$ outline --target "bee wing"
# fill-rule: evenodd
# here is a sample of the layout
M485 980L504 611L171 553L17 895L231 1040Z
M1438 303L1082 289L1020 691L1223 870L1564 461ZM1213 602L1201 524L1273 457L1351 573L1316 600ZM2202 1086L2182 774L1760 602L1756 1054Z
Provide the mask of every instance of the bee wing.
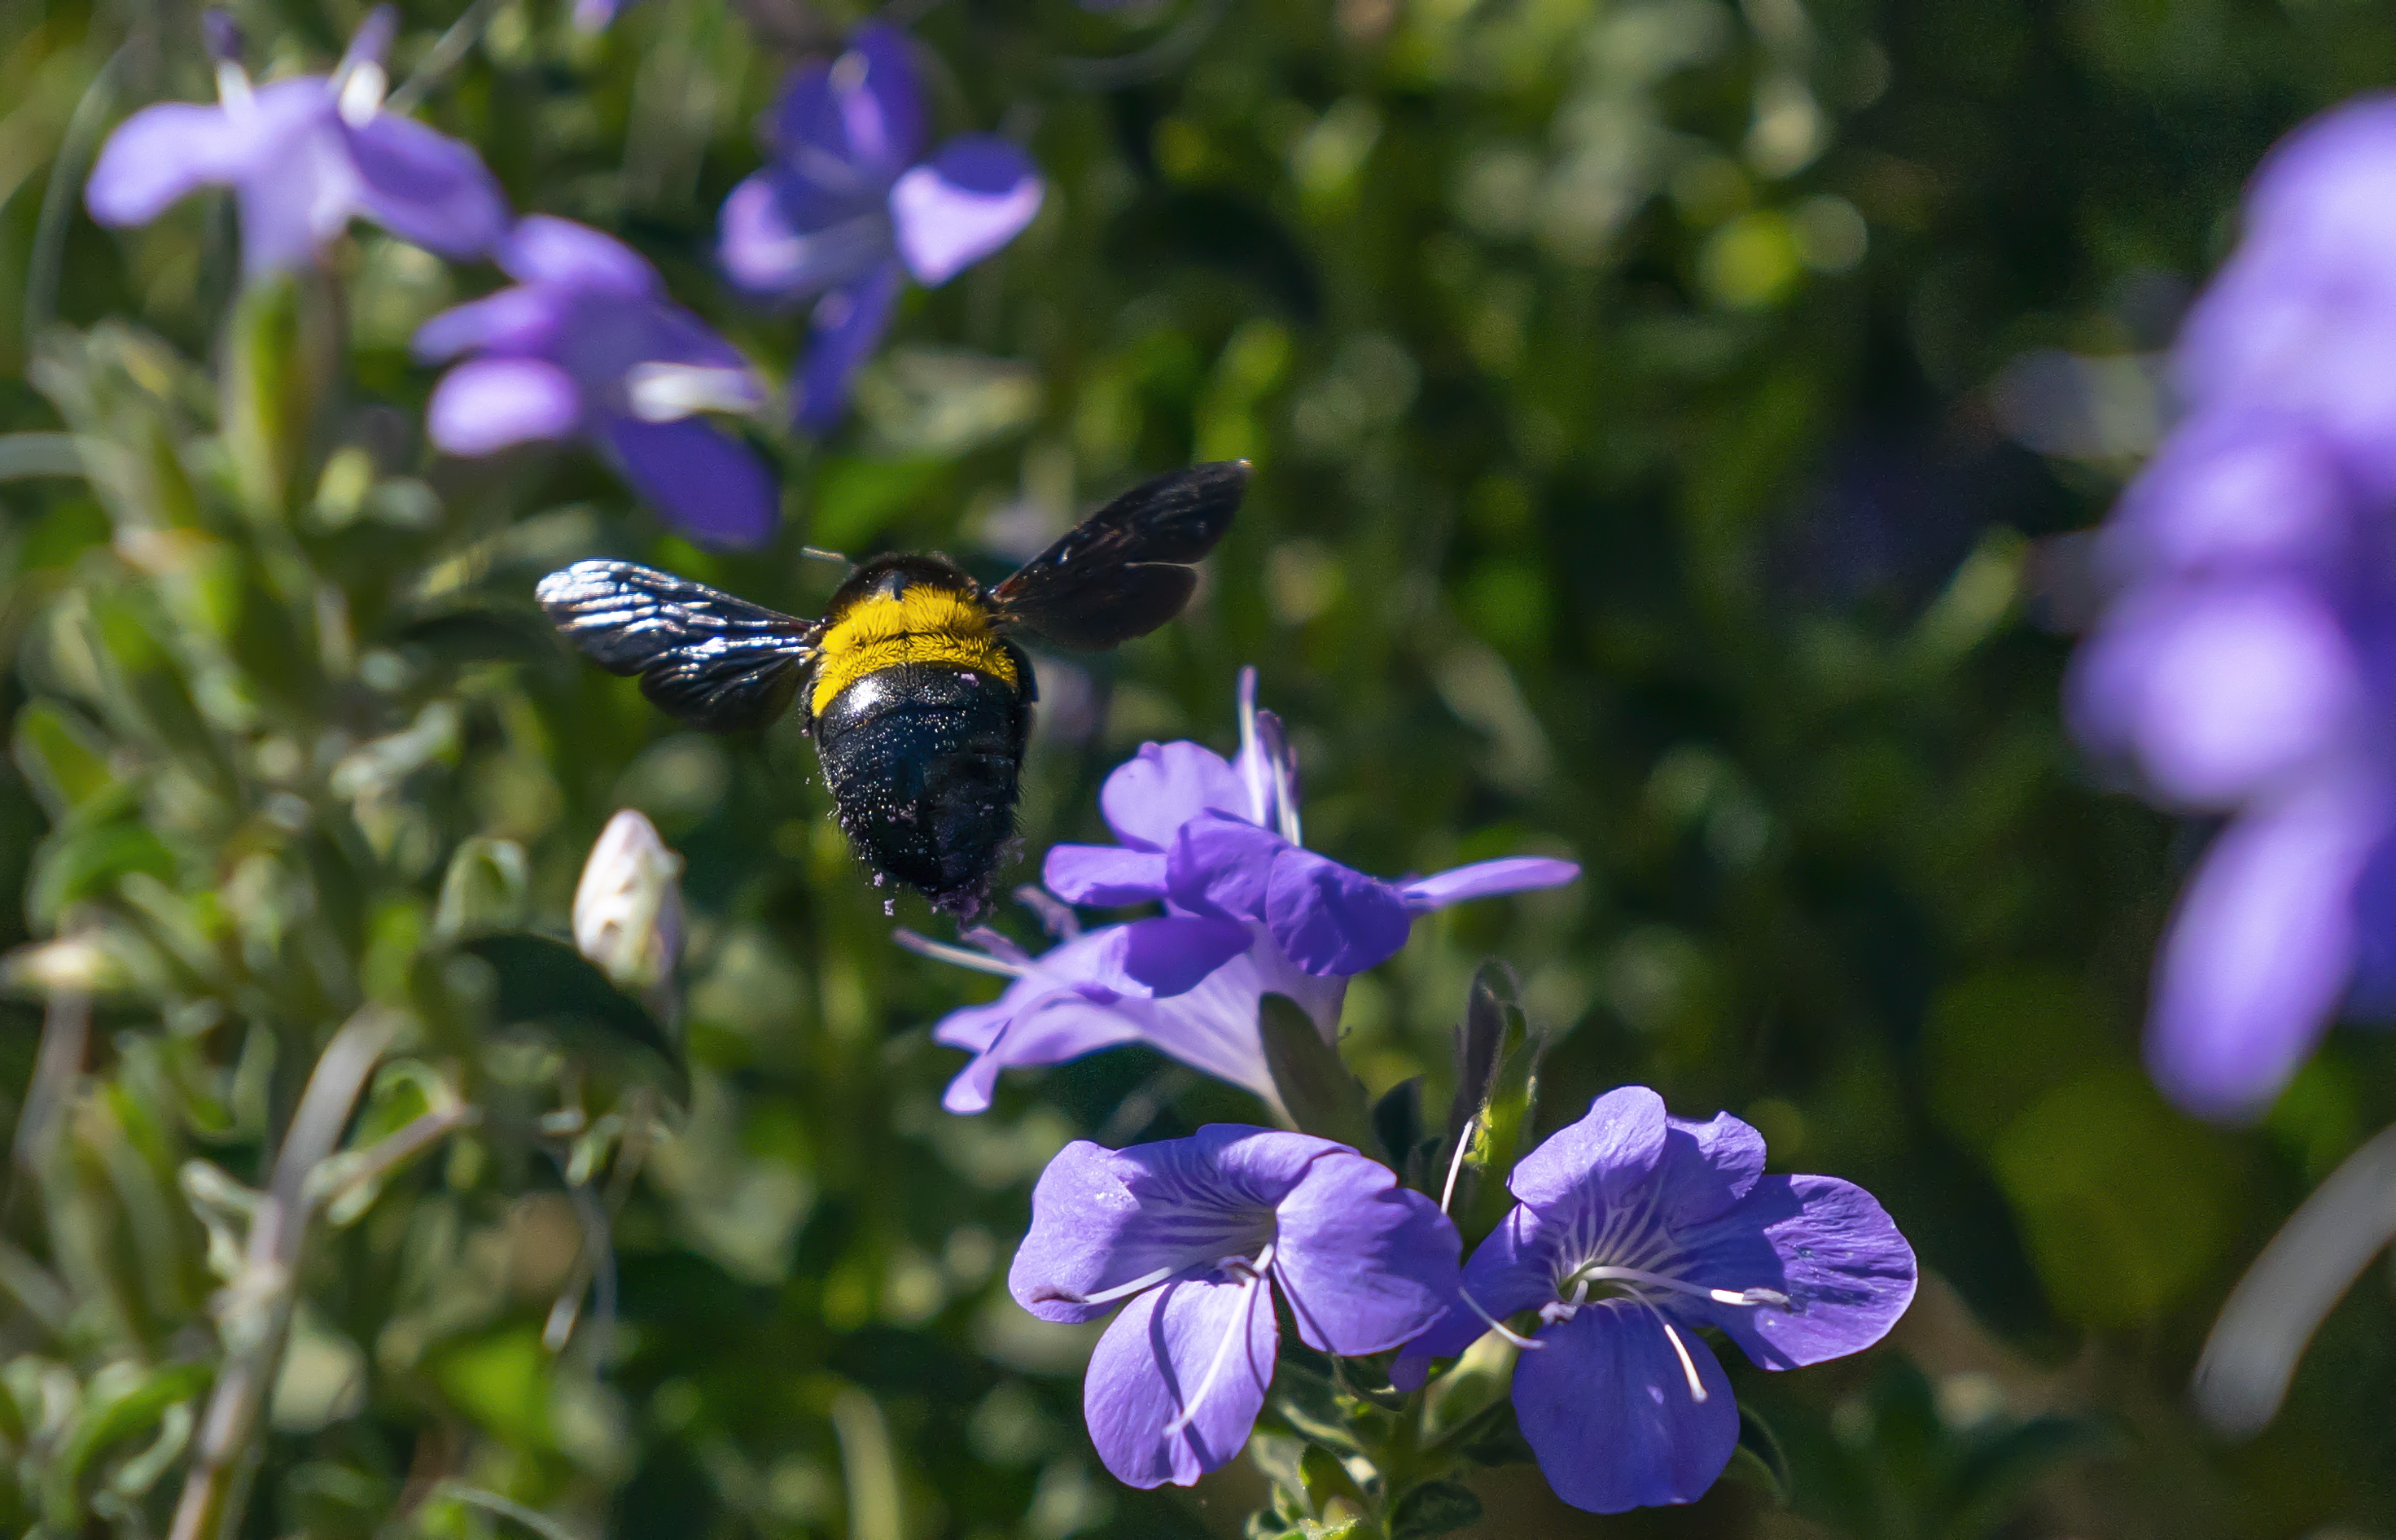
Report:
M1065 646L1087 651L1109 648L1154 630L1179 613L1196 585L1191 564L1205 556L1226 533L1245 494L1252 467L1245 460L1201 464L1143 483L1100 509L992 591L990 599L1003 620L1029 628Z
M550 574L537 586L536 596L559 631L601 666L619 675L639 675L643 693L659 708L703 729L722 732L765 724L788 708L804 667L813 656L816 626L673 575L630 563L589 559Z

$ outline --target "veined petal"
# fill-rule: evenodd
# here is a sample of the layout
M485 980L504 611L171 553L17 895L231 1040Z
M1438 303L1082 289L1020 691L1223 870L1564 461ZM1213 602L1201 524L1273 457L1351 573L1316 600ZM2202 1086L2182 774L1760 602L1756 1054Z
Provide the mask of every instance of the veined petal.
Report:
M1279 1231L1273 1268L1304 1340L1318 1350L1356 1357L1394 1348L1419 1334L1446 1308L1459 1284L1459 1241L1453 1225L1428 1196L1400 1187L1389 1167L1345 1148L1320 1156L1276 1210Z
M571 377L544 360L519 357L494 357L467 360L449 370L434 389L426 409L426 434L444 453L466 457L486 455L520 443L567 438L581 426L581 395Z
M1294 963L1312 975L1347 976L1364 972L1398 952L1406 942L1413 916L1404 897L1391 885L1316 854L1294 846L1285 848L1272 863L1267 882L1266 918L1268 928Z
M779 494L772 472L751 447L699 418L652 424L630 417L609 417L602 426L604 441L617 458L627 480L671 524L702 543L714 546L752 547L769 540L779 521Z
M1189 1137L1111 1151L1085 1140L1072 1143L1052 1160L1034 1187L1032 1225L1009 1271L1009 1291L1023 1308L1045 1320L1072 1322L1097 1319L1130 1285L1210 1271L1225 1256L1255 1258L1273 1238L1272 1208L1294 1188L1316 1157L1340 1148L1326 1140L1242 1125L1214 1124Z
M811 336L801 366L793 405L798 426L819 436L834 429L847 410L851 378L879 343L891 320L903 282L903 270L896 260L889 260L853 286L830 293L816 307Z
M1123 844L1138 851L1168 850L1183 824L1212 809L1236 819L1245 817L1250 802L1240 777L1221 757L1198 743L1178 740L1162 744L1150 742L1110 774L1099 794L1102 816Z
M1044 197L1044 183L1021 149L999 136L976 134L952 139L927 162L904 172L894 184L887 198L898 247L916 281L934 287L1007 245L1035 218Z
M1160 852L1061 843L1051 847L1043 863L1043 883L1054 895L1069 903L1106 908L1142 903L1163 898L1166 889L1166 857Z
M1724 1111L1704 1124L1670 1117L1663 1151L1655 1169L1659 1215L1670 1226L1692 1225L1711 1219L1750 1192L1764 1171L1766 1150L1762 1135L1742 1121Z
M1182 822L1168 846L1167 892L1175 905L1195 913L1268 923L1271 874L1279 857L1293 848L1278 835L1222 811L1208 809Z
M1524 1203L1539 1209L1558 1209L1613 1201L1651 1175L1663 1156L1669 1122L1661 1097L1644 1086L1625 1086L1595 1097L1585 1116L1555 1133L1517 1163L1508 1179L1509 1188Z
M1248 927L1240 922L1191 916L1171 915L1140 920L1114 928L1109 962L1121 973L1120 993L1145 993L1159 999L1184 994L1253 944Z
M1709 1347L1691 1329L1669 1327L1648 1309L1624 1298L1587 1305L1570 1320L1549 1325L1537 1335L1541 1348L1524 1352L1517 1361L1511 1393L1523 1432L1556 1495L1577 1507L1600 1514L1693 1501L1709 1490L1726 1466L1737 1443L1739 1413L1728 1379Z
M220 107L169 101L146 107L124 120L104 142L86 186L86 205L95 220L105 225L126 226L148 223L175 202L204 186L230 182L245 166L244 151L251 141Z
M943 1103L951 1112L972 1113L987 1109L999 1070L1009 1068L1038 1068L1067 1062L1101 1050L1141 1040L1143 1033L1120 1011L1092 1001L1071 989L1048 988L1022 1001L982 1009L1004 1012L998 1028L952 1082ZM987 1029L989 1017L960 1025L958 1031ZM953 1046L976 1046L953 1037L946 1040Z
M2182 896L2159 958L2145 1056L2158 1086L2179 1106L2210 1118L2236 1120L2258 1115L2295 1074L2330 1023L2356 960L2353 894L2369 852L2391 823L2386 796L2365 786L2320 786L2277 805L2251 809L2217 836Z
M1451 1299L1440 1318L1404 1348L1391 1371L1391 1382L1399 1390L1411 1390L1422 1385L1431 1361L1461 1354L1491 1328L1489 1323L1546 1304L1557 1298L1552 1252L1559 1234L1529 1208L1517 1204L1478 1247L1462 1272L1459 1288L1466 1299Z
M517 285L446 310L426 320L411 341L411 352L420 363L438 363L472 350L518 353L547 352L557 339L566 317L567 305L554 290Z
M492 251L507 234L512 212L495 179L473 147L405 117L379 112L356 127L335 116L361 183L362 212L401 238L456 260L476 258Z
M647 298L661 293L661 281L647 261L625 244L589 227L552 216L533 214L517 221L496 254L499 267L520 282L631 298Z
M1577 863L1545 857L1509 857L1476 863L1407 882L1400 887L1409 907L1418 911L1427 911L1467 900L1561 885L1578 879L1581 870Z
M1731 1292L1765 1288L1787 1295L1790 1305L1731 1306L1684 1295L1671 1308L1721 1328L1756 1364L1771 1370L1811 1364L1861 1350L1881 1339L1908 1308L1916 1289L1917 1268L1913 1252L1876 1199L1849 1182L1827 1176L1774 1175L1763 1177L1747 1198L1704 1225L1679 1232L1688 1260L1676 1271L1688 1281Z
M1187 1280L1165 1283L1131 1299L1103 1334L1089 1362L1085 1380L1085 1415L1094 1445L1111 1474L1131 1486L1186 1485L1233 1459L1245 1446L1271 1382L1277 1355L1278 1331L1266 1285L1261 1282Z

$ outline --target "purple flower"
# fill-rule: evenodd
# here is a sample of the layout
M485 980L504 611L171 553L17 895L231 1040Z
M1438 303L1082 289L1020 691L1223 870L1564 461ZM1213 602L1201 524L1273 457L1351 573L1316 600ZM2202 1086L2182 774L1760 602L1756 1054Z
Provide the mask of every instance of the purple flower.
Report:
M1193 1068L1255 1093L1280 1115L1284 1110L1264 1054L1258 1014L1264 995L1277 992L1298 1002L1328 1040L1335 1038L1347 980L1318 978L1297 970L1259 929L1219 922L1211 946L1195 944L1187 929L1154 918L1083 933L1068 910L1058 918L1066 936L1058 946L1034 958L988 929L967 933L983 949L976 953L901 933L900 942L924 954L1011 978L998 1001L952 1012L933 1029L934 1041L975 1055L947 1087L943 1106L961 1115L986 1110L1000 1069L1050 1066L1121 1044L1142 1042Z
M444 376L427 406L428 435L446 453L478 457L524 441L582 436L610 457L633 487L676 527L711 545L752 546L769 539L779 521L779 494L771 471L745 444L702 420L704 410L752 411L764 404L765 392L745 358L692 314L668 299L657 272L632 249L603 233L564 219L536 215L523 219L501 247L497 259L518 285L433 316L413 339L416 354L428 364L473 353Z
M1163 900L1168 909L1161 924L1178 928L1192 951L1213 945L1225 920L1259 927L1299 971L1324 977L1353 976L1384 962L1404 946L1415 916L1464 900L1563 884L1580 874L1573 862L1541 857L1499 858L1396 883L1364 874L1302 847L1295 765L1274 717L1255 708L1255 670L1244 669L1239 685L1243 747L1235 763L1193 742L1147 745L1111 775L1101 792L1101 810L1120 843L1110 847L1062 843L1050 849L1043 870L1047 888L1070 903L1111 906ZM1178 957L1179 949L1160 938L1151 950L1160 959Z
M1119 1480L1138 1487L1190 1483L1239 1454L1271 1380L1280 1337L1267 1280L1275 1282L1304 1342L1320 1351L1352 1357L1390 1349L1423 1330L1457 1290L1458 1235L1431 1200L1397 1185L1392 1172L1350 1148L1317 1136L1216 1123L1190 1137L1113 1151L1079 1140L1048 1164L1033 1192L1033 1221L1009 1272L1009 1290L1025 1309L1048 1321L1085 1322L1126 1301L1099 1341L1085 1374L1085 1417L1102 1461Z
M1036 215L1045 191L1035 169L1018 147L997 136L974 134L951 139L926 158L924 113L905 34L883 23L868 23L832 63L811 65L795 73L765 127L770 164L738 185L720 210L720 258L730 280L755 296L787 301L814 300L812 336L792 391L796 420L810 432L828 432L845 413L850 378L885 332L906 278L935 287L1009 243Z
M2100 561L2116 591L2074 664L2068 695L2071 724L2084 744L2131 768L2151 799L2170 808L2231 816L2184 892L2159 958L2148 1040L2149 1067L2165 1094L2190 1110L2222 1119L2256 1116L2295 1074L2341 1007L2383 1012L2396 1002L2396 742L2388 727L2396 697L2396 542L2389 518L2396 496L2396 97L2344 106L2294 133L2269 156L2249 191L2243 243L2192 310L2175 352L2175 378L2192 411L2123 497L2099 539Z
M239 203L245 271L252 278L305 265L355 217L364 217L408 241L455 259L480 257L502 239L510 209L495 180L472 148L412 121L380 111L388 82L381 61L395 31L396 14L386 5L368 14L334 75L287 78L254 89L237 60L228 56L219 63L220 105L170 102L145 107L119 125L103 147L86 187L87 207L99 222L121 227L145 223L203 186L231 185ZM210 35L230 55L235 40L231 28L211 25Z
M1457 1354L1493 1327L1523 1346L1511 1390L1520 1425L1553 1490L1571 1505L1600 1513L1696 1500L1722 1473L1737 1440L1738 1410L1723 1368L1697 1331L1716 1328L1766 1370L1815 1363L1860 1350L1882 1338L1912 1300L1917 1272L1912 1252L1881 1206L1865 1191L1835 1177L1764 1175L1764 1143L1753 1128L1724 1113L1703 1124L1669 1117L1657 1094L1634 1085L1598 1096L1583 1119L1549 1138L1517 1165L1508 1182L1520 1202L1474 1253L1464 1272L1460 1303L1401 1354L1393 1378L1404 1388L1420 1383L1431 1359ZM1542 1324L1525 1340L1496 1322L1535 1308Z

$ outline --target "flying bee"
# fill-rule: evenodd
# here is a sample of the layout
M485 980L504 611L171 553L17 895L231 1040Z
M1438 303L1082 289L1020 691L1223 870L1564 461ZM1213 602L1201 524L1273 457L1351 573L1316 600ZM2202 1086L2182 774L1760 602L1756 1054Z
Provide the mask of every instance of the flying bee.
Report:
M579 562L544 577L536 596L562 632L605 669L639 679L652 703L700 729L722 732L767 724L797 702L803 728L813 737L842 830L877 875L919 890L939 909L968 918L983 905L1004 843L1014 835L1019 776L1037 688L1030 659L1010 634L1024 630L1072 650L1104 650L1155 630L1182 611L1197 582L1193 567L1224 536L1247 487L1247 461L1205 463L1144 483L1099 510L989 591L943 556L917 553L883 554L855 568L817 621L790 617L654 568L605 559Z

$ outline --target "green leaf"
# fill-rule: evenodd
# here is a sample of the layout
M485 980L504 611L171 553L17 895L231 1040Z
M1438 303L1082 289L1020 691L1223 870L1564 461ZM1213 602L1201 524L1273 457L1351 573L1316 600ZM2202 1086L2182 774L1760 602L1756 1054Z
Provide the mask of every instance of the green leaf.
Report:
M1755 1489L1777 1507L1786 1507L1791 1500L1793 1485L1789 1461L1777 1435L1761 1416L1743 1403L1739 1407L1740 1425L1738 1438L1724 1478Z
M445 874L434 922L435 934L448 941L470 936L517 929L525 923L529 898L529 867L523 846L512 840L476 835L460 842Z
M118 787L120 782L109 765L102 737L88 723L52 701L35 701L20 712L15 725L15 760L53 819L61 819Z
M50 1525L63 1534L78 1532L78 1489L91 1464L113 1445L145 1433L156 1426L170 1406L194 1397L208 1386L215 1373L212 1364L190 1361L150 1370L121 1362L101 1370L89 1383L78 1414L44 1470L44 1505Z
M618 1062L629 1057L661 1073L659 1086L681 1102L688 1101L688 1075L680 1049L642 1002L616 989L605 974L566 942L529 932L508 932L476 936L462 943L459 949L491 966L497 977L495 1011L498 1021L538 1025L554 1032L566 1048Z
M1403 1494L1391 1507L1388 1532L1391 1540L1427 1540L1468 1526L1482 1518L1483 1505L1476 1495L1462 1484L1446 1480L1433 1480Z
M1490 962L1477 972L1455 1043L1458 1092L1450 1110L1448 1135L1441 1149L1442 1164L1456 1170L1456 1193L1448 1207L1469 1245L1494 1228L1513 1201L1503 1181L1523 1151L1529 1134L1537 1094L1537 1070L1545 1045L1545 1036L1533 1028L1519 1004L1514 975L1503 963Z
M92 827L71 826L56 832L41 846L27 890L26 909L37 930L54 929L63 910L75 901L110 893L123 877L139 871L171 884L175 871L172 855L146 823L113 822Z
M1409 1185L1419 1185L1420 1173L1409 1167L1428 1164L1423 1148L1429 1137L1422 1114L1423 1076L1415 1076L1392 1087L1375 1103L1371 1113L1374 1129L1386 1160Z
M1298 1130L1362 1148L1372 1148L1372 1132L1363 1086L1350 1073L1332 1044L1300 1006L1285 996L1267 994L1259 1004L1259 1023L1267 1062L1284 1105Z

